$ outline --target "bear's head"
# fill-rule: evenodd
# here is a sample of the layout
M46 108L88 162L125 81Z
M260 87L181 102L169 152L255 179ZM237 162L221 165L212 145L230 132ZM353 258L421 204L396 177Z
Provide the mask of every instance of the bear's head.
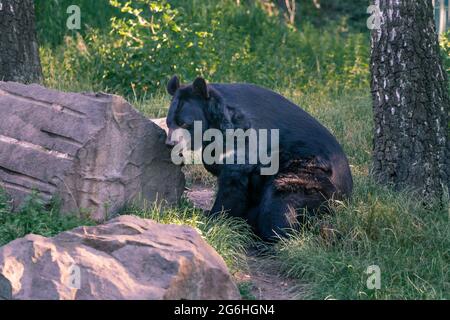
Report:
M221 95L213 88L201 77L196 78L192 84L188 85L181 85L178 77L174 76L168 83L167 88L168 93L172 96L172 100L169 109L166 121L167 122L168 132L166 143L167 147L174 147L178 142L178 136L174 135L175 130L182 128L189 131L191 137L194 137L194 122L201 122L202 134L209 128L214 128L223 129L232 127L228 112Z

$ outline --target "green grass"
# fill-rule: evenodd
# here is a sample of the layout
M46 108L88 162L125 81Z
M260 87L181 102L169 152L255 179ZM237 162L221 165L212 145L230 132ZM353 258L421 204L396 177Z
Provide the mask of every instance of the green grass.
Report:
M238 288L240 292L242 299L247 300L257 300L257 299L252 292L253 286L252 282L242 282L238 284Z
M61 214L59 206L57 202L52 203L48 205L44 205L36 195L32 195L18 211L12 214L8 200L4 193L0 190L0 246L4 245L11 241L31 233L49 237L53 236L61 232L72 229L81 225L94 225L95 223L90 219L82 215L78 216L69 214Z
M305 298L320 299L332 298L337 299L450 299L450 241L449 214L448 207L443 208L437 204L425 209L410 192L395 192L375 184L369 177L357 176L353 201L337 205L336 214L327 218L327 224L334 230L331 240L326 238L320 233L319 221L311 228L294 233L290 239L281 241L274 250L283 264L283 269L286 274L311 284L311 289ZM369 276L365 272L370 265L379 265L381 272L381 290L368 290L366 283Z

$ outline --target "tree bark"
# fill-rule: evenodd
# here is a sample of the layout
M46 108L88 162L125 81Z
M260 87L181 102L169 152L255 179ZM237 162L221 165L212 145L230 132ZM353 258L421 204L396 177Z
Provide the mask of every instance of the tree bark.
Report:
M33 0L0 0L0 80L7 81L15 81L25 83L40 82L42 79L42 72L39 57L38 45L36 37L34 4Z
M379 30L374 29L372 35L371 82L375 125L373 163L373 174L380 182L394 185L397 189L407 187L420 191L423 196L433 196L441 194L444 188L449 187L450 167L449 118L449 100L447 75L443 67L434 19L432 0L403 1L399 0L377 0L373 3L379 7L381 14L381 26Z

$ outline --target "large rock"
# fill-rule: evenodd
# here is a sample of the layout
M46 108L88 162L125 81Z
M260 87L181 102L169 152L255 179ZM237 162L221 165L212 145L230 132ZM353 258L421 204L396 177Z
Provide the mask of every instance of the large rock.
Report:
M94 219L101 220L117 212L128 202L134 199L146 200L152 202L156 199L176 202L182 194L184 187L184 177L179 167L172 164L169 152L164 144L165 136L164 131L140 114L121 97L107 94L87 94L65 93L46 89L37 85L25 85L9 82L0 82L0 186L4 187L12 198L15 207L19 206L33 190L37 190L43 199L48 201L56 195L62 200L63 210L67 212L89 209Z
M103 225L94 227L81 227L68 232L64 232L53 238L31 235L13 241L0 249L0 273L12 283L13 299L193 299L239 299L239 294L223 260L202 238L194 229L185 226L165 225L131 216L121 216Z

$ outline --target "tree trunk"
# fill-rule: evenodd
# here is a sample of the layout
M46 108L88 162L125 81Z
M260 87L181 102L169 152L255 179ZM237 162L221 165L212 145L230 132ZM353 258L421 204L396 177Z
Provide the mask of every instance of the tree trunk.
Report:
M447 20L447 15L446 11L445 0L441 0L439 1L440 5L440 9L439 28L439 35L440 35L444 34L446 30Z
M449 187L450 167L449 118L449 103L447 75L443 67L434 19L432 0L401 1L397 0L376 0L374 4L379 6L381 14L381 28L372 32L372 56L371 63L373 103L375 126L373 175L381 182L393 184L397 189L407 187L420 190L423 196L440 195L444 187Z
M42 74L36 37L34 4L33 0L0 0L0 80L9 81L15 81L25 83L40 82L42 78Z

